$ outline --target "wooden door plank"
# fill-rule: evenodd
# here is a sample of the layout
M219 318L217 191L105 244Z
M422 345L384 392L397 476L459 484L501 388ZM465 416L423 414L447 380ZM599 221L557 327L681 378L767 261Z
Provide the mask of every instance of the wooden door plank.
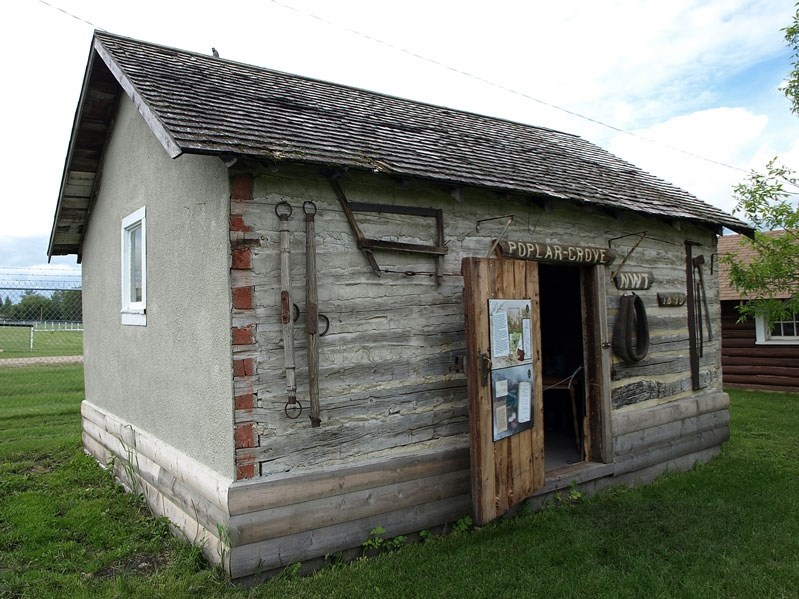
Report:
M543 405L542 400L538 281L538 263L510 260L491 260L468 258L461 263L464 280L464 306L466 317L469 412L473 512L476 523L481 525L503 514L512 506L531 496L533 492L544 485L543 438ZM531 303L532 312L534 392L533 427L497 441L493 441L493 410L491 382L483 380L480 353L490 354L490 335L488 305L488 299L529 299Z
M491 422L490 403L485 401L486 388L482 376L481 352L489 352L483 341L488 338L488 304L480 299L488 296L488 281L495 273L495 265L472 258L462 260L462 273L464 281L464 300L467 347L467 384L469 407L470 455L471 463L471 482L474 520L478 525L493 519L495 488L495 475L492 442L493 442L491 427L481 426L482 422Z
M531 432L531 443L533 451L532 461L533 489L538 489L544 486L545 473L544 454L544 423L541 342L539 278L538 262L530 262L527 271L527 289L532 303L532 317L535 323L532 328L533 338L533 355L535 402L535 415L536 423Z

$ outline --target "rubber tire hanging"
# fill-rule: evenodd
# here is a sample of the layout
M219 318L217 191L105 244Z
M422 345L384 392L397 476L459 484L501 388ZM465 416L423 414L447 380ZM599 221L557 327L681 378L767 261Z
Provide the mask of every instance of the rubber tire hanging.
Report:
M640 297L635 294L621 296L618 317L615 324L613 338L613 350L626 364L633 364L641 360L647 355L649 347L649 331L647 317L643 301Z

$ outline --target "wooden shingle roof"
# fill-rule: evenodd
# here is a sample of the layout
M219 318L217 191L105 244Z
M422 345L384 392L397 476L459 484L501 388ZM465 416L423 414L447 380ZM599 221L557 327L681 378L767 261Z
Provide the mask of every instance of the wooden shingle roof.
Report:
M106 82L110 75L132 99L171 158L186 153L240 156L270 161L292 161L338 168L354 168L553 199L569 200L615 210L630 210L673 220L684 220L751 233L747 224L575 135L384 95L125 38L96 31L65 170L49 254L78 253L83 224L74 211L60 219L60 208L69 196L77 204L69 193L70 180L86 179L92 165L70 163L84 151L79 138L86 129L83 96L90 97L92 80ZM86 196L87 212L91 198Z

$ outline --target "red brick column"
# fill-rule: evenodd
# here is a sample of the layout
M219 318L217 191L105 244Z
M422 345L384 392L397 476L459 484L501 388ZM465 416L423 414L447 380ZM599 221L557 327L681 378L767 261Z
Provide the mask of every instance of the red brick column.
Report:
M259 475L258 463L254 450L260 444L253 410L257 405L257 397L254 386L257 369L257 354L254 287L252 277L253 255L252 247L258 245L258 236L247 223L247 210L253 197L253 177L247 173L230 177L231 196L229 228L230 232L231 256L230 274L232 305L232 322L231 337L233 350L232 361L234 396L234 431L236 476L237 480L252 478Z

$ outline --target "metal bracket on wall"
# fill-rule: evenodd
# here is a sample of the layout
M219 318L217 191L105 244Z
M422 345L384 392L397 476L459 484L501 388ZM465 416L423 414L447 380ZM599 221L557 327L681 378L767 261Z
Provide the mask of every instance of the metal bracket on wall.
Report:
M398 206L348 201L337 179L331 178L329 182L339 201L355 237L357 245L368 261L370 266L377 276L381 276L382 270L375 259L374 250L385 250L429 254L436 257L435 276L436 284L441 284L443 257L448 251L444 243L443 211L439 209L405 206ZM367 238L359 226L355 217L355 212L366 212L382 214L396 214L435 218L436 236L435 245L431 245L389 241Z
M634 233L612 238L608 240L608 247L612 249L612 242L624 238L634 236L639 236L638 240L632 247L624 257L621 262L611 274L611 279L615 279L618 274L624 266L626 262L631 255L637 248L648 234L646 230L641 232Z

